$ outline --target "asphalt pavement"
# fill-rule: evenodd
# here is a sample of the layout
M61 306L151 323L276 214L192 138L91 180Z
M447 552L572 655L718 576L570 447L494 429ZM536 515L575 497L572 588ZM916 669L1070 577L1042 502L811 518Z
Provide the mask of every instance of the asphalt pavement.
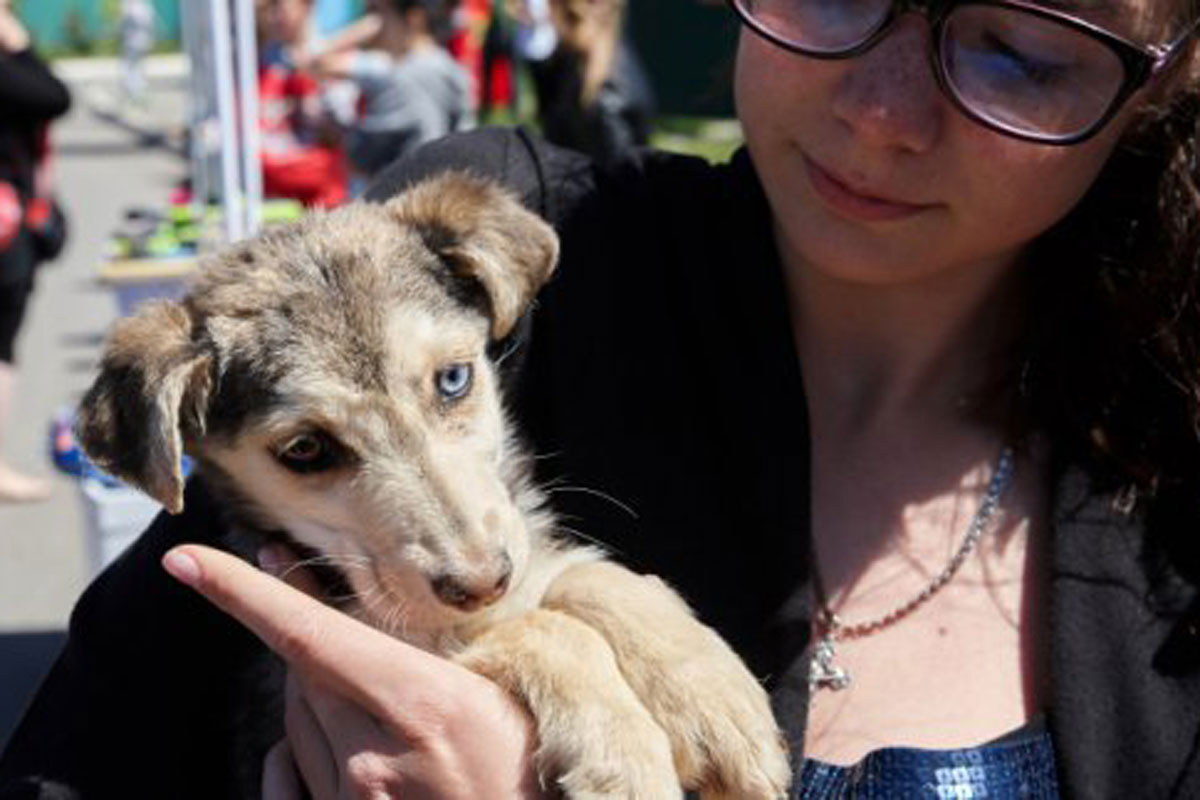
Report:
M35 683L57 645L74 602L90 579L87 556L87 521L78 480L55 472L49 457L49 427L57 410L76 404L93 377L105 333L118 314L114 294L96 281L105 241L129 207L164 208L173 185L186 175L187 165L179 149L187 104L186 64L180 59L167 57L150 63L150 95L140 107L121 102L117 94L117 67L114 61L60 62L55 70L73 87L73 111L53 129L58 194L70 220L70 241L60 261L43 267L17 347L19 379L12 418L0 446L6 459L29 472L52 477L55 491L49 501L25 505L0 504L0 746L29 686Z

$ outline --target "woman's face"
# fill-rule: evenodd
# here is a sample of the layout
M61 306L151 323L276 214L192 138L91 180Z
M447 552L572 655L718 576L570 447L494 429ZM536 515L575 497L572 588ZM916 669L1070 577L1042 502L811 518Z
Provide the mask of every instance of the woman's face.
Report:
M735 92L749 150L774 213L778 243L787 262L808 265L840 280L883 285L926 279L957 268L1008 265L1025 245L1065 215L1092 184L1146 93L1140 91L1108 126L1093 138L1073 146L1050 146L1017 140L992 131L963 116L940 91L930 63L930 28L924 16L908 14L872 49L854 59L818 61L787 52L744 29L738 51ZM1113 0L1122 6L1118 19L1133 20L1155 0Z

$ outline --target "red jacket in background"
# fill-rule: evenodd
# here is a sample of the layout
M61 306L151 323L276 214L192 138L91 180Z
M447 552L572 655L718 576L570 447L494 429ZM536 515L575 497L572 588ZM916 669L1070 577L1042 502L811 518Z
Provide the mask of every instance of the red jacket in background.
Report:
M319 87L314 78L277 61L264 65L259 72L260 123L262 139L263 188L265 196L296 199L308 206L331 207L344 202L348 198L346 162L340 147L321 140L318 133L319 107Z

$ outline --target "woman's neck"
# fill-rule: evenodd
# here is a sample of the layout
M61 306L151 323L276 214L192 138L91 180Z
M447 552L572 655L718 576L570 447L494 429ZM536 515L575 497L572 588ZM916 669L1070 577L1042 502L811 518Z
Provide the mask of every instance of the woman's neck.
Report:
M793 259L791 265L785 257L795 338L801 360L814 427L846 432L866 432L876 427L915 419L963 419L968 405L986 384L989 374L1017 333L1020 316L1015 297L1019 271L1011 259L957 269L905 284L873 285L844 281Z

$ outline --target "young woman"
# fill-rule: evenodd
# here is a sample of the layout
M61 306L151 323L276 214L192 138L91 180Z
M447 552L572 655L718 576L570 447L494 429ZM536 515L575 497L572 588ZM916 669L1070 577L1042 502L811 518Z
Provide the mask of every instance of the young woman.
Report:
M1178 0L910 3L733 0L743 22L735 89L748 147L724 167L649 152L607 171L517 133L489 131L440 142L395 167L375 185L376 199L449 164L505 179L562 232L562 270L539 301L514 379L513 407L541 453L543 475L585 490L553 496L574 527L609 542L627 564L668 577L769 682L796 761L796 796L1187 797L1200 795L1200 546L1200 402L1194 9ZM230 556L183 542L218 541L219 517L196 484L183 519L163 520L86 594L74 614L70 643L0 763L0 780L65 783L92 791L222 797L220 736L238 728L231 678L259 647L244 630L157 571L157 562L275 647L290 665L286 736L265 761L269 796L296 796L301 778L316 799L351 794L445 798L536 796L527 725L517 706L485 681L357 625ZM636 519L599 498L601 491L637 511ZM136 771L113 766L136 751Z
M8 0L0 0L0 119L0 448L3 444L17 390L16 341L33 291L38 264L52 257L40 249L31 223L39 186L39 171L50 122L66 113L70 105L69 89L34 52L28 33ZM45 479L26 475L0 457L0 503L41 501L51 496L51 484Z

